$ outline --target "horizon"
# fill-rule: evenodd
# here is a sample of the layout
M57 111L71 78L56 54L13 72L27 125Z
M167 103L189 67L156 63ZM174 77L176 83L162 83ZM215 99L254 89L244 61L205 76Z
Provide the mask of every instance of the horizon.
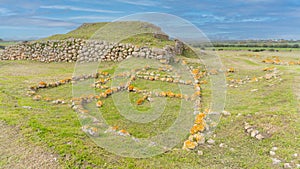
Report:
M0 38L6 41L13 40L19 41L22 40L34 40L50 36L56 34L64 34L75 29L84 23L105 22L110 22L122 17L136 13L147 12L158 12L170 14L180 17L192 23L205 33L211 41L242 40L277 40L281 39L290 40L300 40L300 30L296 28L300 26L300 2L296 0L279 1L271 0L250 0L246 2L239 0L230 0L225 3L215 0L194 0L187 2L183 2L176 0L153 1L145 0L114 0L107 2L99 2L95 0L87 2L82 2L78 0L71 0L44 2L40 0L35 0L31 1L25 0L21 2L14 0L0 0L0 16L1 20L0 27Z

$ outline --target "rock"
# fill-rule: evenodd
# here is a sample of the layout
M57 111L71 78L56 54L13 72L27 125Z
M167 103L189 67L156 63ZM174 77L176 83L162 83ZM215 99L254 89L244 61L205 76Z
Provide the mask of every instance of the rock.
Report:
M222 115L225 116L231 116L231 113L227 111L222 111Z
M254 131L254 128L252 127L249 128L245 131L248 133L252 133L250 132Z
M246 121L244 124L244 129L247 130L253 127L248 123Z
M51 102L54 104L65 104L65 101L61 100L62 99L58 99Z
M192 150L196 148L197 144L196 142L188 140L187 140L184 142L183 149L188 150Z
M290 164L291 163L284 163L284 168L292 168Z
M47 83L46 83L42 81L40 83L39 81L38 88L46 88L47 87Z
M215 140L211 139L207 140L207 143L211 145L214 145L215 144Z
M22 106L22 108L27 109L32 109L32 107L28 106Z
M267 74L263 77L267 80L270 80L273 76L273 74Z
M272 164L275 165L282 163L280 162L282 161L276 158L272 158Z
M277 154L273 151L271 151L268 153L272 156L276 155Z
M198 149L197 153L200 157L201 156L204 154L203 151L199 150Z
M252 89L251 92L257 92L259 90L257 89Z
M274 151L278 150L278 147L272 147L271 150Z
M256 139L261 140L265 138L262 134L257 134L255 137Z
M226 148L228 146L224 143L222 143L218 145L220 146L218 147L222 148Z
M250 135L251 137L255 137L259 132L258 130L254 130L252 131L251 131Z
M168 60L175 55L174 47L169 47L167 46L163 49L156 49L152 50L147 47L141 47L135 46L128 44L122 44L112 43L101 41L78 40L74 40L68 39L69 40L31 42L27 43L19 44L9 47L2 51L0 58L2 60L34 60L47 63L52 62L74 62L78 60L82 63L85 62L112 61L121 61L126 58L134 56L137 57L155 58L159 54L164 55L161 57ZM42 88L46 87L45 85L41 85L38 87Z
M300 164L296 164L296 168L300 168Z
M37 101L41 100L42 97L39 95L37 95L33 97L33 100Z

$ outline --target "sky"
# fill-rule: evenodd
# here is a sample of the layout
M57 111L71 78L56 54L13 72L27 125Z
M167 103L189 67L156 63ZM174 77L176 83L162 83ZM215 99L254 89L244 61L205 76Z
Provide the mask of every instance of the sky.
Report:
M109 21L113 21L121 17L138 13L147 12L158 12L170 14L180 17L190 22L196 26L212 40L229 40L252 39L287 39L300 40L300 0L201 0L85 0L6 0L0 0L0 38L6 40L28 40L41 38L56 34L66 33L74 29L84 23Z

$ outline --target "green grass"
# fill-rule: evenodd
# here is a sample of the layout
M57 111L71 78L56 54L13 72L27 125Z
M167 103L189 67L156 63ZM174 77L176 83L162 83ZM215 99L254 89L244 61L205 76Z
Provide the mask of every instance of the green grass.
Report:
M299 157L293 159L292 154L300 152L300 141L297 137L300 133L299 112L296 98L293 92L294 76L299 76L299 66L275 66L283 73L281 82L274 80L248 83L237 88L228 88L225 110L231 112L231 116L222 118L215 132L216 145L211 147L203 146L198 147L204 152L204 156L198 156L196 151L181 151L181 144L171 151L148 159L136 159L117 156L99 147L86 135L81 130L81 125L76 113L70 109L69 105L52 105L52 103L41 101L34 101L24 94L28 86L36 84L42 80L49 82L72 76L74 68L74 63L54 63L46 64L37 62L21 61L0 61L0 119L12 126L20 125L22 134L34 145L44 145L59 155L59 161L63 168L186 168L278 168L282 166L273 166L269 152L272 146L276 146L280 149L276 152L276 156L285 162L295 161L295 163L300 163ZM108 123L112 125L119 125L139 137L147 137L155 135L169 126L177 116L177 109L178 99L167 99L168 103L166 110L158 120L146 125L133 123L121 116L114 105L111 97L104 100L104 106L100 109ZM274 65L268 65L261 63L261 58L249 57L240 53L223 51L220 55L225 67L234 67L238 72L228 75L233 78L256 77L265 75L261 68ZM72 85L65 85L57 88L41 90L40 95L56 98L70 99L72 95ZM244 121L254 125L263 133L270 132L265 140L259 141L248 136L243 129ZM147 89L160 87L164 90L171 89L176 92L176 86L170 85L162 86L160 82L151 82L143 80L136 80L134 85ZM203 109L209 105L209 85L203 87ZM115 72L116 63L100 63L99 69ZM130 102L133 103L143 95L130 93ZM140 110L148 110L151 105L147 103L139 107ZM219 143L225 143L229 148L219 148ZM31 110L24 109L20 106L32 106ZM258 92L251 92L250 89L258 89ZM286 59L291 59L287 55ZM193 66L197 66L194 61ZM89 106L94 106L92 102Z
M59 34L55 35L45 38L41 39L41 41L46 40L64 40L72 38L89 39L98 39L107 40L111 41L112 39L118 32L122 27L122 35L128 32L136 31L134 34L139 33L136 35L128 37L123 37L126 39L121 39L121 43L132 43L136 45L143 46L157 47L161 48L167 45L174 45L174 41L162 39L154 38L153 34L149 34L149 32L162 32L159 28L149 23L132 21L133 22L117 22L111 23L107 22L91 23L87 23L82 25L76 29L65 34ZM103 31L107 33L103 33Z
M121 41L123 43L132 43L140 46L144 46L155 47L162 48L166 46L167 45L174 46L174 41L167 40L155 38L154 39L153 34L140 34L128 38Z
M42 39L43 40L63 40L71 38L76 38L87 39L91 38L94 33L99 29L108 23L109 22L102 22L98 23L92 23L84 24L79 27L76 29L65 34L58 34Z
M3 48L5 48L7 46L13 45L17 43L18 42L12 41L0 41L0 49Z
M233 51L247 51L251 50L251 51L264 49L265 51L274 50L275 53L276 50L281 51L299 51L300 49L300 48L279 48L277 47L273 48L257 47L209 47L205 49L209 50L213 50L214 49L218 51L223 50L228 51L226 50Z

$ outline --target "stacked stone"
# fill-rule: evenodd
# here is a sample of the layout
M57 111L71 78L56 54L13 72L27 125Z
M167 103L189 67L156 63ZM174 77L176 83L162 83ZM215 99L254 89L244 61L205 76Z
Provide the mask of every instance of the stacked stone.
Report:
M77 60L78 52L79 49L83 46L85 42L83 40L79 39L68 39L70 40L58 41L46 41L40 42L22 43L15 45L6 47L6 48L2 53L0 56L1 61L2 60L34 60L42 62L73 62Z
M33 60L43 62L77 62L75 61L84 62L88 62L111 61L118 62L131 57L136 57L154 59L160 60L163 63L169 63L174 55L176 54L176 49L172 46L166 46L162 49L158 48L141 47L130 44L115 43L111 43L103 41L93 40L69 39L68 40L52 41L46 41L34 42L22 43L15 45L6 47L6 48L0 55L0 60Z

